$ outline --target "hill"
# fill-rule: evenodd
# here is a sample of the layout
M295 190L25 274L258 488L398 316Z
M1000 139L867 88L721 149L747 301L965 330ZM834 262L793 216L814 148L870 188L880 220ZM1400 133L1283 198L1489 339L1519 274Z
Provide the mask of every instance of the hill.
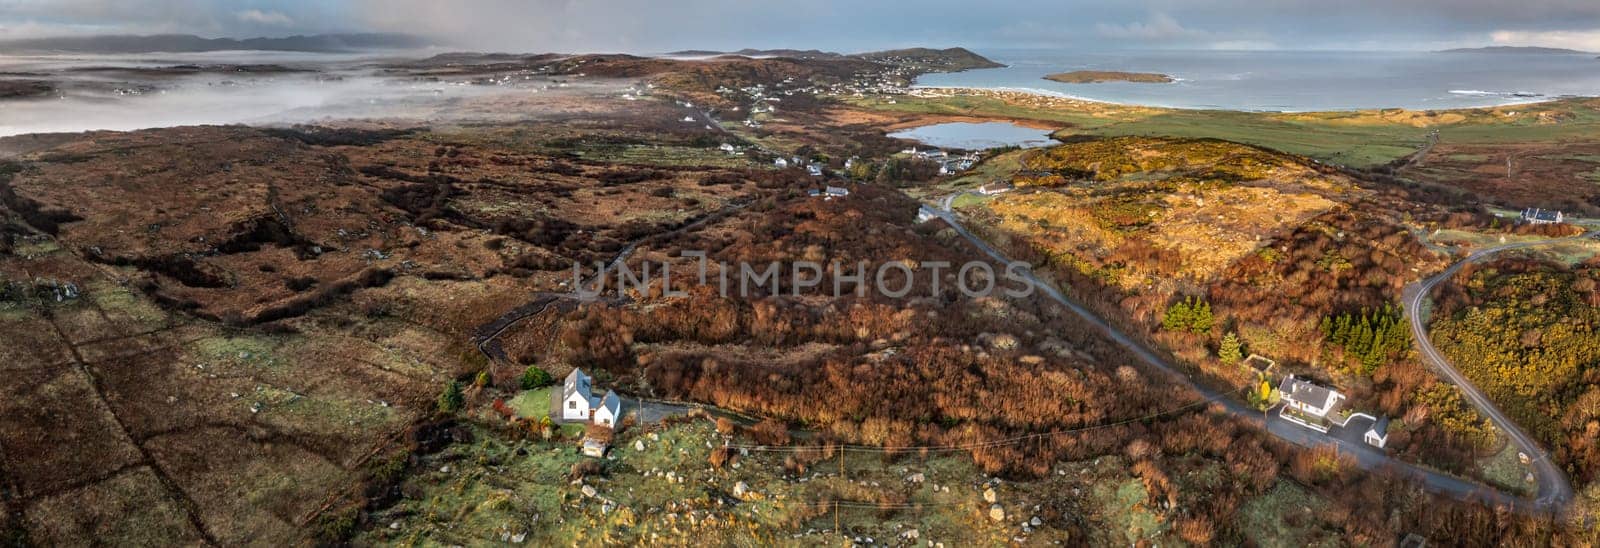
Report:
M999 68L1005 66L964 48L954 47L945 49L915 48L890 50L853 54L851 57L882 63L907 66L929 71L953 72L967 70L989 68Z
M0 41L0 52L9 54L61 52L78 53L126 53L227 51L240 50L322 52L345 52L376 49L406 49L426 47L431 43L417 36L388 33L368 33L364 34L345 34L299 35L275 38L260 37L247 39L209 38L183 34L151 35L109 35L101 36L40 38Z
M1459 48L1443 50L1437 53L1472 53L1495 54L1586 54L1591 52L1564 48L1521 46L1488 46L1490 47L1466 48Z

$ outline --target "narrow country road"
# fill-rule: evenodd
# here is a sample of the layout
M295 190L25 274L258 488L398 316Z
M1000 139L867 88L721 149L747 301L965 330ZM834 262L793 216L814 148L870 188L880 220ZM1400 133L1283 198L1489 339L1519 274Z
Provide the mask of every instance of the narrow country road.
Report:
M1478 500L1487 504L1504 506L1525 513L1559 509L1570 497L1571 489L1567 486L1564 497L1557 493L1543 493L1536 499L1522 499L1465 479L1421 467L1392 457L1383 451L1364 444L1355 444L1292 424L1269 412L1263 413L1192 381L1177 365L1168 362L1142 343L1129 336L1086 308L1065 296L1056 287L1037 278L1029 271L1026 275L1036 289L1052 300L1073 312L1112 340L1128 349L1150 366L1169 375L1176 382L1195 391L1204 398L1214 401L1228 412L1261 427L1269 433L1288 442L1307 448L1334 447L1344 454L1352 456L1361 468L1372 470L1389 470L1418 481L1430 490L1462 500ZM939 200L940 208L924 204L921 209L924 215L940 218L972 245L997 262L1008 263L1009 259L965 228L948 208L953 196ZM1560 471L1551 467L1562 481L1559 485L1566 485ZM1514 247L1497 248L1503 250Z
M1517 446L1518 450L1529 456L1535 472L1540 490L1534 504L1553 509L1562 507L1573 498L1573 489L1563 470L1551 460L1548 453L1542 448L1459 371L1432 343L1428 331L1424 306L1435 285L1453 276L1465 265L1506 251L1536 247L1600 236L1600 231L1593 231L1580 236L1500 245L1476 251L1436 275L1407 286L1402 296L1415 343L1424 362L1461 390L1470 402Z

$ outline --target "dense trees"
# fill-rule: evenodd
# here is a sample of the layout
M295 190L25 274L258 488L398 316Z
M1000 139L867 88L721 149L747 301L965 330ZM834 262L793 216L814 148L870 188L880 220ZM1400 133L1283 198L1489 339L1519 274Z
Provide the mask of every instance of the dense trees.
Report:
M1513 258L1465 271L1441 290L1439 310L1432 331L1434 341L1474 383L1522 425L1554 448L1556 456L1581 480L1594 480L1600 470L1600 359L1600 291L1596 290L1600 269L1591 263L1570 268L1560 263Z
M1208 334L1213 327L1214 319L1210 303L1194 296L1190 296L1169 306L1163 316L1162 328L1171 331L1188 332L1201 335Z
M1411 348L1409 326L1399 309L1386 304L1381 310L1368 311L1364 309L1354 314L1347 312L1323 318L1320 327L1323 337L1325 350L1334 351L1348 366L1357 367L1362 374L1371 374L1379 365L1403 355Z

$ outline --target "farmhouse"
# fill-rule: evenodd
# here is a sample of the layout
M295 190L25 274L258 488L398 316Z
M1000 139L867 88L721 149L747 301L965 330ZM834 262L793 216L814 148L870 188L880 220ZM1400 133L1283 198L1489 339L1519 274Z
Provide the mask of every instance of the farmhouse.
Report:
M599 406L599 401L592 397L591 378L585 374L580 369L574 368L564 381L562 394L560 418L566 421L588 421L594 408Z
M1001 194L1015 189L1014 185L1007 181L995 181L979 187L978 192L983 195L994 195Z
M1536 225L1549 224L1558 224L1564 222L1564 215L1561 211L1545 210L1537 208L1528 208L1523 210L1520 217L1522 222Z
M833 186L827 186L824 192L825 195L830 198L837 197L849 196L849 190L845 188Z
M557 416L562 422L586 422L614 429L622 415L621 397L613 391L609 391L602 397L593 396L592 378L576 368L565 378L560 400L557 404L560 410Z
M1283 380L1279 388L1282 405L1279 415L1285 419L1322 432L1327 432L1329 428L1327 420L1328 416L1346 397L1335 390L1290 375Z

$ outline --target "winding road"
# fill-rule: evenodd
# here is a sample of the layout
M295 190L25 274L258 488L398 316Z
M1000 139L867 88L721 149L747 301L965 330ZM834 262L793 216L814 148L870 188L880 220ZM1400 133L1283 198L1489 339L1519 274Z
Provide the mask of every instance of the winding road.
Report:
M1539 491L1533 504L1553 509L1562 507L1573 498L1573 489L1563 470L1551 460L1548 453L1543 449L1460 372L1432 343L1427 328L1427 315L1425 311L1428 297L1437 284L1455 275L1463 266L1506 251L1544 246L1600 236L1600 229L1579 236L1499 245L1476 251L1437 274L1405 288L1403 298L1414 341L1424 362L1461 390L1470 402L1517 446L1518 450L1529 456L1538 481Z
M1176 382L1215 402L1227 412L1261 427L1269 433L1288 442L1307 448L1332 447L1354 458L1358 465L1368 470L1388 470L1417 481L1430 490L1462 500L1475 500L1528 513L1561 510L1572 497L1572 490L1561 471L1539 452L1530 453L1540 455L1540 492L1536 499L1519 498L1468 480L1399 460L1374 447L1330 436L1304 428L1277 417L1275 413L1257 411L1236 400L1194 382L1183 370L1075 301L1068 298L1052 284L1044 282L1028 271L1025 275L1038 291L1069 310L1119 344L1127 348L1148 365L1169 375ZM1009 259L964 227L949 208L954 195L939 200L940 207L922 205L923 214L941 219L972 245L999 263L1010 263ZM1428 288L1457 270L1463 264L1501 251L1554 243L1553 240L1508 245L1482 250L1425 282L1422 288ZM1516 432L1531 447L1537 447L1506 419L1507 432ZM1457 384L1466 388L1473 386L1461 377ZM1440 356L1443 370L1455 371ZM1416 310L1415 301L1408 300L1410 310ZM1422 324L1412 317L1413 329ZM1425 331L1417 340L1426 341ZM1590 237L1600 233L1596 231L1583 236Z

